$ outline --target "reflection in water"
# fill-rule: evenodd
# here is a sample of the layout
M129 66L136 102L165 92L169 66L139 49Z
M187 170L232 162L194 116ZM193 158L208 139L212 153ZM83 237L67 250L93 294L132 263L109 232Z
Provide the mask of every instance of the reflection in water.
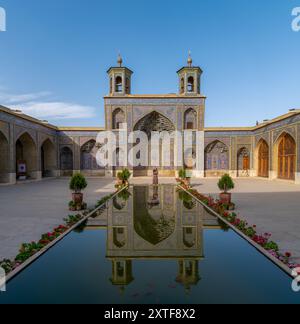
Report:
M200 281L199 268L199 262L203 257L203 229L207 224L211 227L217 225L217 220L206 213L201 205L196 204L194 200L182 193L177 194L177 189L172 184L162 186L136 186L130 189L130 195L126 195L126 199L119 198L112 201L105 216L107 220L107 257L112 263L112 274L111 281L113 285L119 286L121 291L134 280L133 273L133 260L176 260L178 264L178 274L174 268L174 281L184 286L187 292Z
M157 190L153 187L139 187L131 188L129 193L125 191L114 200L107 203L107 208L95 214L95 218L90 218L84 230L84 226L73 232L8 283L7 292L0 295L0 303L31 303L120 304L127 303L158 304L247 303L299 303L299 296L291 291L291 278L285 274L234 232L214 217L206 213L203 207L183 193L177 193L173 186L158 186ZM157 198L158 204L149 204L153 197ZM61 288L57 295L57 287Z

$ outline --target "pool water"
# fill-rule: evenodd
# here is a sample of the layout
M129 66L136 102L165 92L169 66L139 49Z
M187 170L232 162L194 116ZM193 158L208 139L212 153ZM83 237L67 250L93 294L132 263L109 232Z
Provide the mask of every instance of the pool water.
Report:
M300 303L300 293L293 292L291 287L292 279L234 232L225 226L213 216L207 213L204 208L171 185L159 186L137 186L130 188L130 194L123 194L107 204L108 208L101 214L90 220L85 227L73 232L7 284L7 293L0 293L0 303L101 303L105 304L172 303L188 304L223 303Z

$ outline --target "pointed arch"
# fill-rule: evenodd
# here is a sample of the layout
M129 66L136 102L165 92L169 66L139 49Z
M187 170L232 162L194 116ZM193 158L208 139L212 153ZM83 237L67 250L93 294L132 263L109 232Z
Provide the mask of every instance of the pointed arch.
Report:
M81 159L80 157L81 163L81 170L85 171L88 170L94 170L99 169L96 158L98 149L97 150L96 144L96 140L92 139L86 142L81 148Z
M175 142L171 135L169 138L170 141L164 140L162 138L166 139L173 132L175 131L175 127L171 120L161 113L153 111L147 114L143 117L136 123L134 127L134 131L139 131L144 132L147 136L149 141L148 150L148 167L138 167L134 168L134 176L141 176L150 175L152 171L151 166L151 139L152 132L159 132L161 136L158 151L159 156L156 157L160 164L156 166L161 168L160 174L166 174L173 173L174 167L174 154L175 150L174 148ZM169 142L170 144L169 150L164 151L163 148L164 144Z
M0 177L0 183L5 183L9 182L9 143L5 135L0 131Z
M280 135L279 133L274 141L275 144L279 143L280 139L281 140L283 136L288 135L296 142L296 140L293 134L288 130L282 130L280 133Z
M185 81L183 76L180 80L180 93L183 94L184 94L185 90Z
M115 246L119 248L123 248L126 244L126 228L124 227L114 227L113 230L113 241Z
M16 162L17 178L23 177L35 179L37 176L38 167L37 162L38 161L37 156L37 146L33 138L28 132L23 132L16 141Z
M115 79L115 92L118 93L122 93L123 89L123 80L121 76L117 76Z
M134 127L134 131L141 131L145 132L150 138L152 131L156 131L161 132L165 131L170 132L175 131L175 127L171 120L164 115L156 111L153 111L142 118L136 123Z
M249 177L250 175L250 152L248 148L244 147L243 147L239 149L237 155L237 166L238 177Z
M283 132L280 136L275 144L274 149L276 153L275 159L277 159L277 175L279 179L291 180L295 180L296 164L296 142L294 138L287 132Z
M186 110L184 114L184 129L189 130L193 130L197 128L197 113L195 109L191 108L190 108Z
M112 128L116 130L122 128L122 125L126 123L126 118L124 110L120 109L122 108L117 108L113 111L112 116Z
M195 227L189 226L191 227L183 227L183 242L185 246L185 247L190 248L194 247L196 245L197 235L197 228Z
M189 76L187 82L187 90L189 93L193 93L195 90L195 80L193 76Z
M41 146L40 150L41 156L41 165L42 177L51 177L56 176L57 166L57 161L56 150L55 146L53 142L50 138L46 138L48 139L45 139Z
M218 176L227 172L228 172L229 168L229 149L227 145L219 140L216 140L207 145L205 149L205 167L206 173L209 172L213 176Z
M73 155L73 150L68 146L62 146L60 150L60 165L61 175L64 176L71 176L73 173L74 166Z
M162 203L154 208L149 205L149 192L147 187L136 187L133 191L133 220L135 233L142 239L152 245L157 246L161 243L169 238L173 235L175 231L176 221L175 212L170 210L165 210ZM162 219L164 223L164 229L162 232L159 225Z
M20 133L19 134L17 137L16 142L22 138L28 137L27 138L34 143L34 145L38 146L37 143L37 142L34 136L28 131L25 130Z
M263 139L260 139L260 140L257 145L257 163L258 165L257 170L257 174L259 177L263 177L268 178L269 176L269 158L270 160L269 153L269 146L267 142Z

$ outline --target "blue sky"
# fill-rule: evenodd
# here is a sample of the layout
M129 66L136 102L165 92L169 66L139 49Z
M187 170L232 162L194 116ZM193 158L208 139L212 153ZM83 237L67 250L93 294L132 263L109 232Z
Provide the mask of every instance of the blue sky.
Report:
M120 49L125 64L135 72L133 79L133 94L178 92L176 70L186 63L188 50L191 50L195 65L200 65L203 70L202 91L207 97L206 126L242 126L253 125L256 121L271 118L286 112L291 108L300 108L300 32L293 32L291 28L292 17L291 12L294 7L300 7L300 0L192 0L188 1L170 0L113 0L0 0L0 6L7 11L7 32L0 33L0 104L15 108L19 107L24 111L58 125L103 126L103 97L108 91L107 69L116 62L117 53Z

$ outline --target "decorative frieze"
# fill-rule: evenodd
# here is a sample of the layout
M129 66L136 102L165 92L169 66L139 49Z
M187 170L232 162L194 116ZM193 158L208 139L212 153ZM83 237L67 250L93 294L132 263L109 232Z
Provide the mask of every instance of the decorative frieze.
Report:
M296 126L290 126L292 127L287 127L276 130L273 131L273 143L276 143L279 138L283 133L287 133L293 137L296 141Z
M134 105L133 110L133 123L134 125L144 117L151 113L151 112L155 111L169 119L175 126L176 124L176 107L172 106L164 106L166 107L156 106L155 108L151 106L143 106L135 107Z
M256 135L255 138L255 146L257 146L258 142L261 140L267 141L266 142L269 146L270 144L270 142L269 133L261 133L263 134Z
M205 138L205 147L206 147L210 144L216 141L219 141L223 143L229 148L231 143L230 137L216 137L214 138Z
M9 124L6 122L0 121L0 130L9 142Z
M204 105L205 103L205 99L203 98L156 98L140 98L142 99L136 98L120 98L116 97L114 98L106 98L105 101L105 105L122 105L120 106L129 105L143 106L147 105L160 106L170 105L174 106L181 105L181 104L187 106L197 106Z

